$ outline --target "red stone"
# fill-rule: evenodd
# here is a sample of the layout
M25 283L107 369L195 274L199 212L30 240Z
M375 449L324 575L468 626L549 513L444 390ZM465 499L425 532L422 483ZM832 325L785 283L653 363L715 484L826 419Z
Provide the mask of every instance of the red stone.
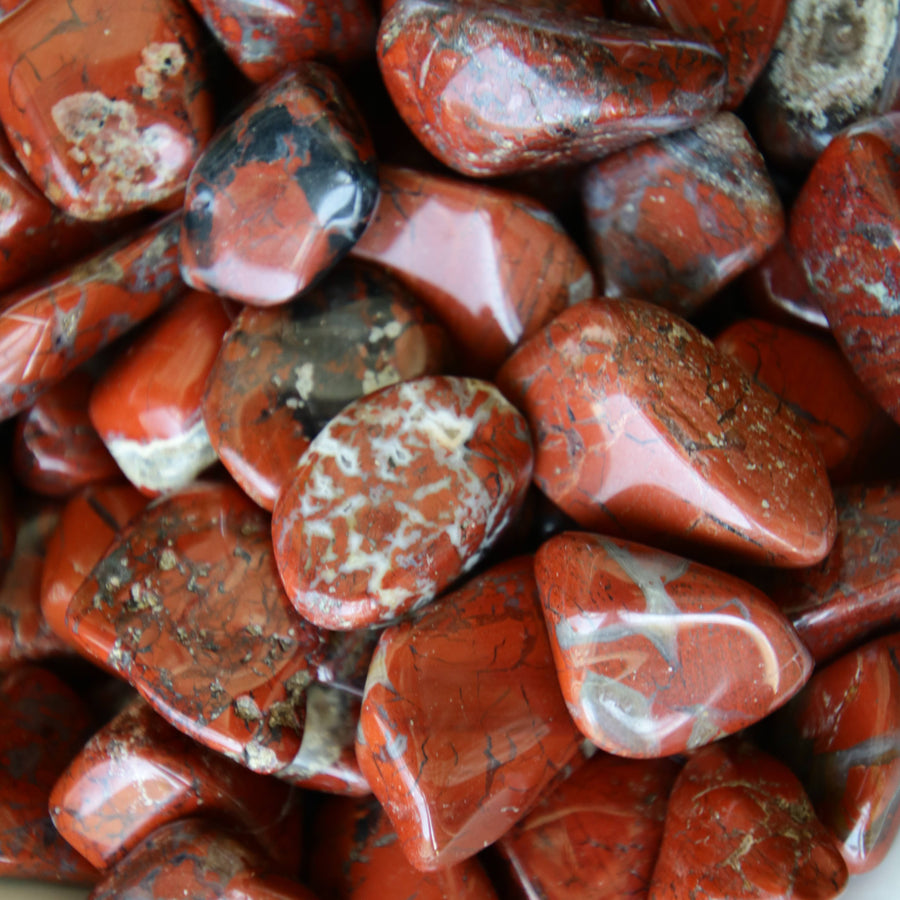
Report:
M535 438L535 481L541 489L582 527L680 548L715 548L719 560L723 553L773 565L800 566L818 563L831 549L836 529L833 500L821 456L810 438L787 408L773 409L769 396L692 326L663 309L636 301L592 300L569 309L515 353L497 376L502 389L527 416Z
M576 755L580 736L568 716L557 681L529 557L521 557L494 567L448 595L416 619L388 627L380 638L367 680L357 741L357 753L362 770L390 818L408 861L425 872L459 864L502 836L525 813L556 774Z
M817 161L791 211L790 240L839 344L864 385L885 410L900 422L900 225L896 212L900 190L900 113L869 120L847 130L833 140Z
M552 900L612 900L645 897L662 837L668 795L679 769L671 760L626 760L600 753L590 760L571 776L541 798L529 814L503 837L497 845L510 867L523 896Z
M48 811L48 799L52 786L71 758L80 749L90 730L90 716L80 698L50 672L34 666L21 666L0 674L0 878L23 878L89 884L97 878L94 869L62 839L53 827Z
M260 505L270 510L313 436L348 403L376 389L401 381L443 371L449 359L444 331L401 285L384 272L363 264L348 263L335 270L320 285L292 303L268 310L244 308L225 337L209 379L203 403L204 420L215 452L241 487Z
M870 643L817 670L805 689L777 716L779 750L806 786L819 817L833 836L852 874L867 872L883 861L900 827L900 633Z
M0 116L19 160L48 199L73 216L86 219L109 219L176 197L213 127L213 110L200 50L201 34L197 25L177 0L146 0L140 3L107 4L102 0L44 0L39 4L28 4L0 24Z
M765 163L741 121L731 113L722 113L693 129L645 143L592 164L586 172L583 195L591 251L607 297L650 300L686 316L691 315L728 282L762 258L783 234L784 220L781 203L766 170Z
M192 170L187 188L180 248L182 278L190 285L262 306L282 303L313 284L349 250L363 232L377 200L378 189L373 146L361 116L338 78L322 65L306 64L299 73L289 74L265 88L250 105L216 136Z
M236 488L227 485L199 484L152 504L117 539L72 600L66 620L81 650L124 676L164 718L195 739L254 770L271 774L289 764L300 747L306 701L303 689L314 679L325 654L326 637L295 614L281 588L272 553L268 517Z
M448 166L470 176L496 175L593 159L657 135L686 128L711 115L721 105L724 77L722 60L710 46L662 30L636 28L578 15L499 4L470 6L446 0L399 0L380 24L378 58L385 84L402 118L428 150Z
M724 743L704 748L690 758L678 778L670 798L662 846L648 896L650 900L690 900L694 898L795 898L799 900L828 900L839 895L847 882L847 870L824 827L816 818L805 791L786 766L748 744Z
M166 823L196 815L214 820L219 826L248 837L264 848L271 862L289 873L299 871L302 822L298 793L278 780L256 774L197 744L162 719L139 697L90 739L57 780L48 805L55 827L70 845L101 871L113 866L146 837Z
M137 236L114 244L87 260L5 297L0 308L0 419L7 418L32 404L39 393L77 368L84 361L183 292L185 288L178 275L177 257L178 219L169 217Z
M380 175L380 199L368 229L351 251L351 255L387 267L440 318L464 352L461 362L473 375L492 375L521 339L534 333L570 304L594 295L594 278L586 259L553 216L536 202L524 196L474 184L393 167L382 167Z
M276 502L272 530L279 571L289 596L301 615L323 628L346 630L385 623L424 605L477 563L520 508L531 474L532 446L524 419L491 384L473 379L430 376L389 387L352 403L314 439Z
M735 360L757 383L773 392L772 405L787 405L808 430L821 451L832 482L865 478L869 475L871 463L889 437L895 437L890 419L870 397L839 350L828 339L759 320L747 319L733 324L716 338L716 347Z
M404 855L390 821L376 800L371 798L366 800L329 799L321 806L314 823L310 858L314 861L309 874L311 885L324 900L383 900L387 898L414 898L418 900L496 900L497 895L477 859L465 860L459 864L437 872L421 872L412 867Z
M374 54L375 22L371 3L366 0L279 0L275 3L261 3L256 0L189 0L232 60L250 80L262 83L289 69L301 69L304 62L313 58L340 63L356 62Z
M18 418L13 443L13 467L19 482L32 491L49 496L66 496L89 484L120 477L119 470L90 421L86 407L95 381L86 371L77 370L39 397L32 407Z
M691 750L758 722L793 696L809 678L813 666L811 657L779 609L757 589L726 573L644 546L583 533L569 532L546 541L535 557L535 573L563 694L576 724L591 741L609 753L636 758L662 757Z
M193 292L164 314L112 364L94 388L89 405L90 420L128 480L148 496L184 486L217 460L202 418L201 401L223 337L232 320L230 309L216 296Z

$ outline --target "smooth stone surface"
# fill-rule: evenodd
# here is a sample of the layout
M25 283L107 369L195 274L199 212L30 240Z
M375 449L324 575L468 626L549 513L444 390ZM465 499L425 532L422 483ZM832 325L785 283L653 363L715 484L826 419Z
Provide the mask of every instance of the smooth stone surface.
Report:
M91 421L122 472L137 489L150 496L185 486L217 459L202 417L201 400L224 335L232 321L231 310L213 295L192 292L160 317L115 360L95 386L88 406Z
M206 73L200 48L202 37L196 22L177 0L145 0L139 3L106 4L103 0L44 0L39 4L28 4L0 23L0 112L7 135L28 174L50 201L79 219L109 219L171 199L180 191L213 126L212 96L204 84Z
M193 738L258 772L273 773L291 762L300 747L306 704L304 689L314 679L325 656L326 637L294 613L281 587L272 553L268 517L234 486L200 483L155 502L136 519L113 544L71 601L66 621L82 651L125 677L164 718Z
M568 306L595 294L595 281L588 262L552 213L526 196L463 181L385 165L380 170L380 198L369 226L350 255L387 267L444 323L462 351L460 362L470 374L491 376L522 338L530 336Z
M762 258L784 233L784 217L781 204L762 157L742 122L731 113L722 113L695 128L632 148L592 164L585 173L583 200L591 250L605 296L649 300L687 317L693 314L727 283Z
M20 666L0 674L0 876L88 884L96 880L96 872L55 831L48 812L48 797L55 781L89 734L91 723L88 711L78 696L50 672L34 666Z
M126 238L80 263L6 296L0 304L0 419L8 418L32 404L39 393L77 368L83 362L186 290L178 275L177 250L179 223L175 216L159 222L136 237Z
M266 310L244 308L226 334L208 381L202 409L209 437L218 456L241 487L262 507L270 509L314 436L351 401L393 383L443 371L450 359L444 331L407 291L387 273L361 263L347 262L328 275L322 283L289 304Z
M497 847L509 865L523 897L545 900L618 900L645 897L662 838L668 796L678 771L678 765L671 760L626 760L601 753L592 758L566 780L542 796L530 813L500 840Z
M314 439L276 502L272 525L275 553L284 586L299 614L323 628L346 630L386 623L426 604L479 561L520 508L531 474L532 450L526 422L492 384L474 379L429 376L389 387L350 404Z
M849 874L826 829L816 818L809 799L798 781L786 766L748 744L724 743L704 748L687 761L670 796L662 846L649 893L649 900L692 900L697 897L726 900L793 898L797 900L829 900L842 892Z
M690 127L718 110L723 96L724 70L720 56L708 45L661 30L634 28L593 18L498 3L485 7L442 0L399 0L381 22L378 47L379 64L387 88L402 118L425 147L446 165L468 176L489 176L590 160L664 133Z
M444 597L415 620L388 627L381 635L367 680L357 740L357 753L363 773L389 816L408 861L423 871L445 869L474 855L501 836L527 812L533 802L578 751L580 736L568 715L557 682L550 646L541 616L531 557L520 557L494 567Z
M583 733L601 749L621 756L643 758L668 756L697 748L755 723L786 702L805 684L813 669L811 657L784 616L762 592L732 576L652 548L585 533L567 532L544 543L535 557L535 573L560 683L570 713Z
M310 286L344 256L361 235L378 198L374 150L365 125L353 101L337 77L322 65L305 64L299 72L287 75L267 86L243 112L217 134L192 170L187 186L180 246L181 275L189 285L199 290L208 290L262 307L285 302Z
M792 245L837 340L859 378L884 409L900 423L900 227L896 214L900 187L900 112L862 122L833 139L816 163L793 206L789 233Z
M796 418L785 408L774 409L769 396L694 327L661 308L637 301L600 300L586 301L566 311L512 355L498 375L498 385L528 418L535 441L535 481L541 490L584 529L614 533L681 549L706 549L767 564L793 567L816 564L830 551L836 528L833 499L821 455Z

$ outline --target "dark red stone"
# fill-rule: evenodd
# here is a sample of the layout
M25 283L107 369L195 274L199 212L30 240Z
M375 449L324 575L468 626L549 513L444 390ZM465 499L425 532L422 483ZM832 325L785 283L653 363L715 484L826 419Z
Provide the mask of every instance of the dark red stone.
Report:
M323 66L306 63L300 72L287 75L268 87L212 141L192 171L187 186L180 250L182 276L189 285L262 306L283 303L311 285L346 254L362 233L376 203L378 191L373 145L357 108L336 76Z
M380 387L445 370L449 351L443 330L401 285L383 271L358 263L348 263L335 269L321 284L292 303L268 310L244 308L225 337L209 379L203 403L204 420L215 452L241 487L261 506L270 510L313 436L348 403Z
M51 673L36 666L19 666L0 675L0 878L22 878L88 884L96 880L96 873L86 860L79 856L55 831L48 812L48 797L55 781L88 736L91 724L88 712L80 698Z
M716 548L719 560L725 554L774 565L811 565L823 559L833 543L836 526L833 499L820 453L788 409L773 409L769 396L691 325L659 307L636 301L592 300L569 309L515 353L497 376L502 389L527 416L535 439L535 483L584 529L614 533L680 548Z
M357 741L357 753L362 770L390 818L408 861L425 872L459 864L502 836L525 813L547 785L576 754L580 736L569 718L557 681L529 557L522 557L496 566L448 595L416 619L388 627L381 635L367 680Z
M382 389L349 405L315 437L275 504L272 531L279 571L290 599L301 615L323 628L346 630L386 623L427 603L480 560L520 508L531 475L532 445L524 418L489 382L444 376L428 376Z
M197 744L161 718L139 697L89 740L60 776L50 795L49 808L55 826L68 843L100 871L112 867L149 834L167 823L196 815L213 820L222 827L247 836L265 850L271 862L289 873L299 871L302 824L298 793L278 780L256 774Z
M34 182L53 203L80 219L109 219L177 197L213 125L212 97L204 84L206 74L200 49L201 33L195 21L177 0L158 0L110 5L101 0L44 0L39 5L27 4L0 24L0 116L14 150Z
M434 312L464 351L461 361L468 373L491 376L520 340L533 334L569 305L595 295L594 278L586 259L555 218L545 209L528 197L470 183L394 167L382 167L380 174L380 199L369 226L350 254L388 268Z
M254 770L271 774L289 764L300 747L306 701L303 689L314 679L325 654L325 636L294 613L281 587L272 553L268 517L236 488L228 485L199 484L151 504L117 539L72 600L66 620L81 650L124 676L163 717L190 736Z
M852 874L869 871L883 860L900 828L900 645L900 633L871 642L818 670L804 689L778 716L776 741L780 752L804 783L819 816L834 838Z
M186 290L178 275L177 250L179 219L169 217L137 236L113 245L81 263L5 297L0 305L0 419L9 417L32 404L39 393L77 368L82 362Z
M356 62L374 54L375 31L376 25L371 3L366 0L279 0L275 3L261 3L257 0L190 0L232 60L248 78L256 82L264 82L289 69L301 69L304 61L315 59L344 63Z
M829 900L841 893L847 881L848 871L823 825L816 818L804 788L786 766L748 744L724 743L706 747L690 758L678 778L670 797L662 846L647 900L692 900L696 898L794 898L798 900Z
M191 292L142 333L109 368L91 392L89 418L121 470L133 485L149 496L185 486L217 459L202 418L201 401L224 334L233 320L230 308L214 295Z
M546 900L615 900L645 897L661 841L668 796L679 769L671 760L626 760L600 753L538 801L534 808L499 841L498 848L509 865L524 897Z
M726 112L697 127L626 150L591 165L586 172L583 195L590 244L597 271L601 273L602 293L609 297L642 299L655 302L688 317L728 282L762 258L783 234L784 220L781 203L766 170L765 163L740 119Z
M730 575L645 546L584 533L568 532L544 543L535 557L535 573L563 694L576 724L598 747L621 756L642 758L666 756L691 750L755 723L789 700L809 678L813 665L810 655L778 608L762 592Z
M662 30L635 28L593 18L498 3L472 6L445 0L399 0L380 24L378 59L387 89L402 117L426 148L446 164L466 175L486 176L593 159L654 136L686 128L711 115L722 104L724 73L721 57L707 45Z
M900 112L854 125L833 140L817 161L793 207L791 215L790 240L838 342L863 384L888 413L900 423L900 222L896 214L900 184Z

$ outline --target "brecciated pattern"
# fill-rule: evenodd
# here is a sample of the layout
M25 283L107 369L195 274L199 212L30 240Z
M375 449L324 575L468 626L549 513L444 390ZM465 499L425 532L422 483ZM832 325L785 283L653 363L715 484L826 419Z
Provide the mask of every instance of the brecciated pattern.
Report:
M487 6L454 3L449 0L399 0L381 22L378 50L382 77L399 112L419 140L444 163L466 175L486 176L595 158L657 135L691 126L718 110L723 97L724 70L720 56L708 45L663 30L633 28L606 21L499 3Z
M293 612L280 584L272 553L268 517L236 488L226 485L198 484L153 503L117 539L72 600L66 621L83 652L127 678L157 711L183 732L254 770L270 773L290 763L300 746L306 701L303 689L314 680L325 653L325 636Z
M528 417L535 439L535 480L541 489L582 527L680 548L714 547L719 551L771 565L811 565L823 559L833 544L836 525L833 499L821 455L789 409L773 406L768 395L694 327L665 310L639 301L592 300L573 306L515 352L497 376L502 390Z
M314 439L276 503L272 527L278 567L288 593L300 614L322 627L343 630L384 623L426 603L478 562L520 507L531 474L532 446L524 419L489 382L432 375L389 387L352 403Z
M661 757L692 750L757 722L790 699L804 684L812 672L812 659L784 616L760 591L732 576L652 548L589 534L568 532L548 540L536 554L535 571L556 665L569 712L583 733L604 750L625 757Z

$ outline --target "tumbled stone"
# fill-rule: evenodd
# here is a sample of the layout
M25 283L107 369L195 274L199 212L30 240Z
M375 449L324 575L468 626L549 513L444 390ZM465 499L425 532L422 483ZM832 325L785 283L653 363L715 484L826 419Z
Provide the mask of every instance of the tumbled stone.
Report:
M521 557L494 567L441 599L416 619L388 627L382 634L367 679L357 741L357 753L362 770L397 832L403 852L412 865L425 872L450 867L472 856L500 837L522 817L555 775L576 755L580 737L568 715L558 685L545 626L542 620L530 557Z
M831 549L836 529L833 499L819 451L787 408L773 408L770 397L695 328L662 308L637 301L600 300L583 302L566 311L516 351L497 376L502 390L527 416L535 439L535 481L540 488L582 527L683 549L715 548L719 559L723 553L773 565L800 566L818 563Z
M731 280L762 258L784 233L784 218L780 200L766 170L765 163L743 124L732 113L722 113L698 127L626 150L591 165L586 171L583 196L591 252L602 281L602 293L609 297L645 299L689 317Z
M596 286L588 262L554 216L532 199L485 186L386 165L380 169L380 199L368 228L350 254L388 268L444 323L463 352L460 361L468 373L490 377L517 344L541 328L567 306L594 295Z
M722 104L724 71L720 56L708 45L658 29L644 29L560 12L495 3L487 6L454 3L450 0L399 0L381 22L378 47L379 63L387 89L403 119L426 148L446 164L468 176L496 175L593 159L657 135L686 128L711 115Z
M368 393L396 382L443 371L450 358L444 331L399 283L382 271L364 264L348 262L334 270L321 284L289 304L266 310L244 308L225 337L209 379L203 402L203 415L212 445L221 461L248 495L265 508L271 509L310 441L347 404Z
M532 458L531 442L523 416L488 382L444 376L428 376L388 387L349 405L313 440L275 504L272 528L276 559L287 592L299 614L323 628L345 630L387 623L428 602L481 559L519 509L530 479Z
M814 663L786 618L763 593L730 575L649 547L585 533L567 532L544 543L535 557L535 572L561 686L570 713L585 736L604 750L625 757L662 757L691 750L758 722L790 699L809 678Z
M748 744L724 743L704 748L688 760L670 795L662 846L648 896L650 900L687 900L698 897L737 900L745 898L795 898L799 900L828 900L840 894L847 883L848 871L823 825L818 821L803 787L786 766Z

